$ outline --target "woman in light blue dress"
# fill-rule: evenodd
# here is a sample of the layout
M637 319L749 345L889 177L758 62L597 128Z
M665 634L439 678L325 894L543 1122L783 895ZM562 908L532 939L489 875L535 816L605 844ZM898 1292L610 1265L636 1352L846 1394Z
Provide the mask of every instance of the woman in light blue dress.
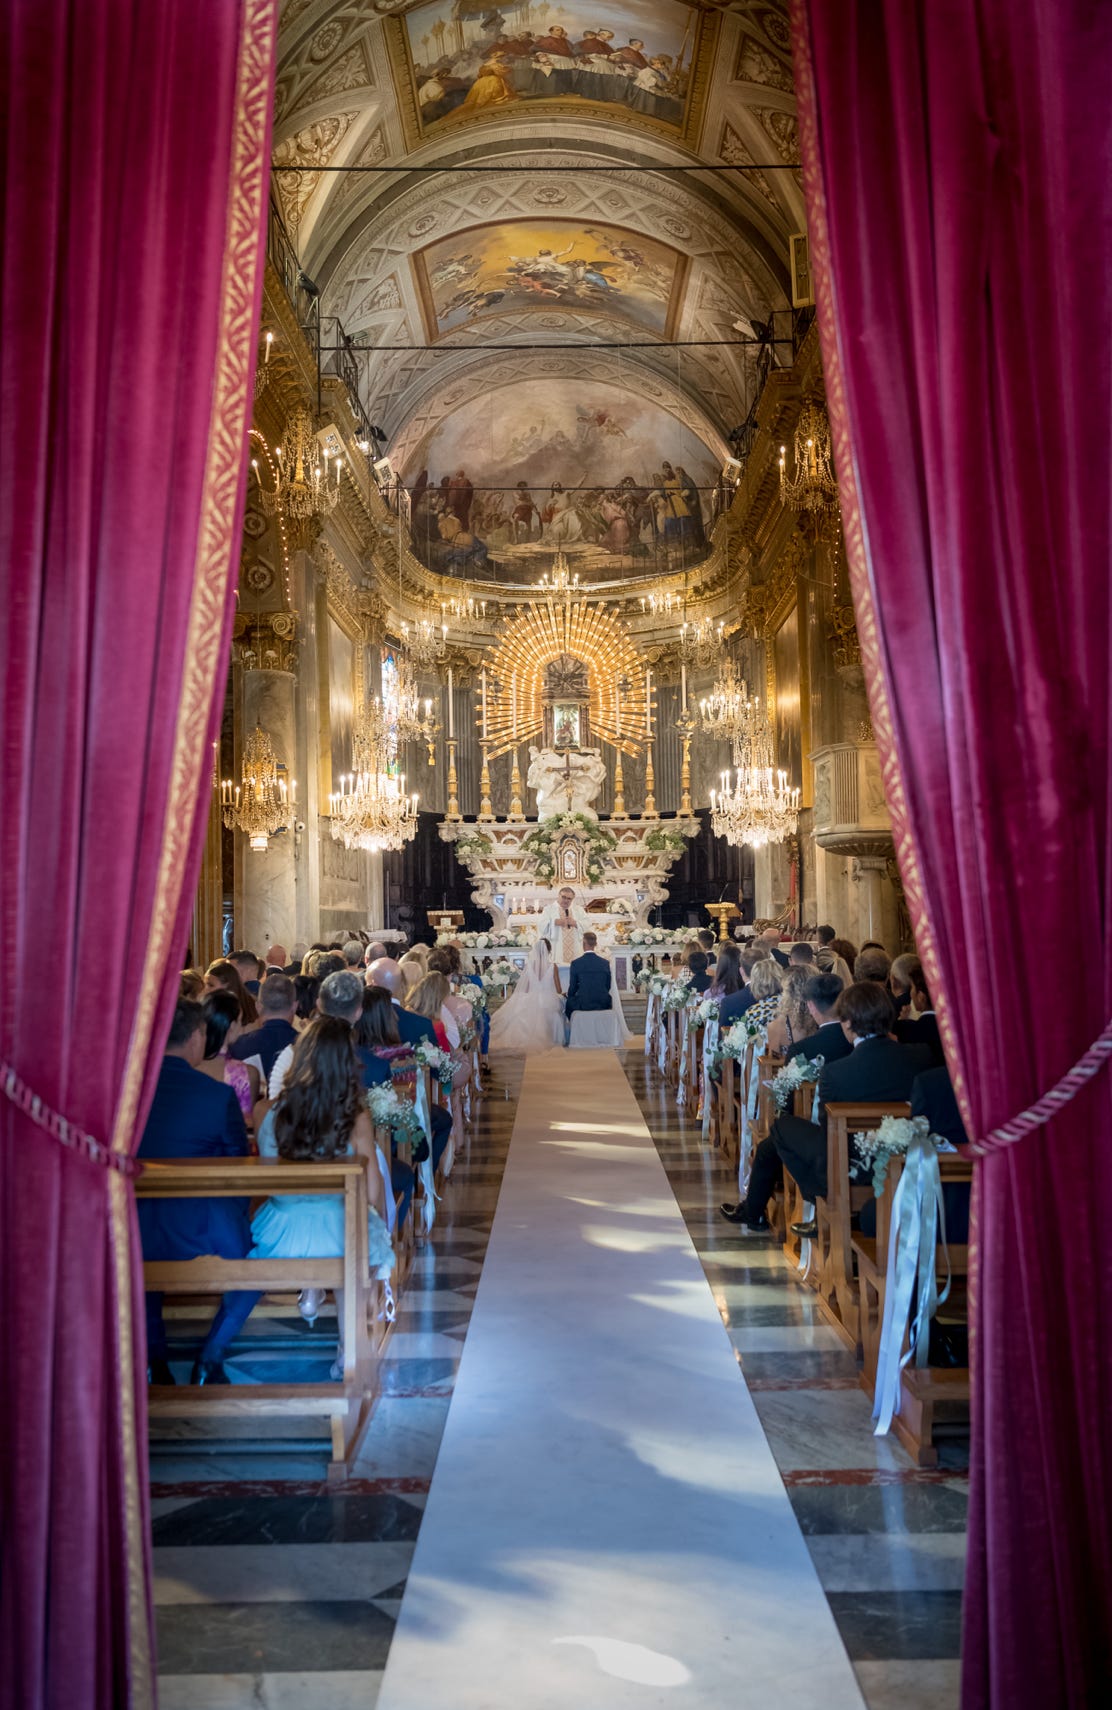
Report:
M321 1015L299 1037L280 1097L259 1127L259 1155L294 1162L325 1161L354 1154L367 1160L371 1198L378 1195L380 1186L373 1125L365 1103L362 1073L350 1025L345 1020ZM251 1258L325 1258L344 1256L344 1204L342 1194L283 1195L267 1200L253 1217ZM374 1207L369 1208L369 1259L372 1276L388 1278L393 1266L393 1250L388 1228ZM342 1345L331 1375L342 1376ZM336 1292L338 1318L342 1321L342 1290Z

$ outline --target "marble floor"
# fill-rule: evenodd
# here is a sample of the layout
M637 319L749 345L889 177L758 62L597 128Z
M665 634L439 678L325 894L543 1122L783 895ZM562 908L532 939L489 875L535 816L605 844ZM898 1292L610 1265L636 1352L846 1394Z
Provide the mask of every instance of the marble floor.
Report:
M374 1710L469 1328L514 1124L523 1065L494 1058L470 1158L455 1170L431 1239L418 1257L384 1361L384 1391L352 1478L338 1490L325 1486L327 1451L316 1424L215 1434L166 1423L150 1447L162 1709L254 1706ZM705 1155L691 1116L678 1109L640 1054L628 1053L624 1067L654 1140L737 1359L799 1527L869 1710L950 1710L957 1702L957 1648L966 1498L962 1447L948 1449L938 1473L919 1473L896 1446L873 1439L850 1362L772 1242L742 1238L715 1216L729 1178ZM235 1381L315 1375L331 1360L335 1323L254 1315L229 1365ZM797 1631L793 1625L773 1651L773 1670L787 1691L795 1671ZM729 1627L743 1680L748 1662L747 1621L736 1605ZM191 1360L196 1326L171 1319L182 1365ZM763 1677L770 1651L767 1622L758 1639ZM659 1685L660 1703L684 1700L685 1692ZM454 1710L465 1702L451 1691L436 1700ZM645 1368L651 1376L656 1337L648 1335ZM496 1689L484 1703L518 1707ZM621 1704L609 1692L584 1704Z

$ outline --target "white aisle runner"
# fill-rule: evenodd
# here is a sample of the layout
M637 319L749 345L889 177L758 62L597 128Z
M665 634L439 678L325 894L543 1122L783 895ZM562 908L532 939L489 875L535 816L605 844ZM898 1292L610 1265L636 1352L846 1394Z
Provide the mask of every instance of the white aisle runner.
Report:
M496 1219L377 1710L754 1710L816 1702L825 1710L861 1710L863 1701L716 1307L655 1148L616 1054L551 1052L528 1062Z

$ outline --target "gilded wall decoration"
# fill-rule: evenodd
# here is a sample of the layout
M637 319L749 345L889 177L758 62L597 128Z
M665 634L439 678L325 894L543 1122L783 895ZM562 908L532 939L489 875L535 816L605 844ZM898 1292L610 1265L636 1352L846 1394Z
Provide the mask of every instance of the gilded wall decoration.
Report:
M294 673L297 662L297 613L289 611L262 613L241 610L236 612L233 624L233 649L243 670L266 670Z

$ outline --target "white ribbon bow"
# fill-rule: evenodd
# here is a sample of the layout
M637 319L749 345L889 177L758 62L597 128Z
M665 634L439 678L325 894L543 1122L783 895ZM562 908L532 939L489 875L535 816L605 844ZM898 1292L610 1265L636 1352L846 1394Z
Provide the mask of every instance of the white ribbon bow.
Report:
M938 1156L931 1138L917 1133L910 1142L892 1204L884 1304L873 1412L876 1436L886 1435L901 1404L901 1373L913 1356L917 1367L926 1367L929 1350L929 1322L951 1291L951 1271L945 1236L945 1216ZM947 1280L939 1293L936 1275L936 1246L942 1242ZM915 1319L909 1324L913 1292L916 1296Z

